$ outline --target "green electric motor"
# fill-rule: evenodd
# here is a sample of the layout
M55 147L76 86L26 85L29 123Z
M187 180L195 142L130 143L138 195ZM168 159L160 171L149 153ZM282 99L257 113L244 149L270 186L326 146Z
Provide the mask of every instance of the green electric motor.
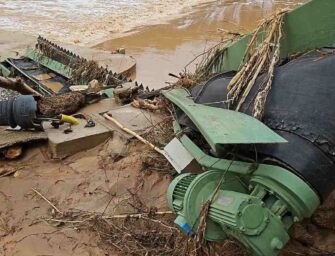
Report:
M205 234L205 239L212 241L223 241L228 237L232 237L240 241L253 255L264 256L277 255L289 240L288 230L292 224L312 215L319 204L319 198L312 188L301 179L291 172L278 166L262 165L251 173L244 175L239 172L234 172L240 166L231 166L230 170L210 170L200 174L183 174L177 177L170 185L168 191L168 200L169 206L178 216L175 221L183 230L191 236L197 232L202 207L206 202L211 201Z
M177 215L175 222L187 233L191 236L197 233L203 207L209 203L209 209L206 221L205 239L212 241L222 241L230 237L234 238L242 243L253 255L262 256L276 256L290 239L289 230L293 223L301 221L305 218L310 218L320 203L320 198L315 186L310 185L312 180L306 178L304 174L278 158L270 157L271 161L265 160L270 155L263 155L256 159L229 155L232 146L239 147L250 145L271 145L277 147L289 142L257 119L239 112L204 105L194 102L189 92L183 89L174 89L162 93L174 104L176 118L174 125L176 137L165 149L167 157L172 165L178 170L202 173L198 174L188 173L180 175L173 180L168 189L168 205ZM321 181L326 181L328 172L319 170ZM194 135L198 138L201 134L203 140L193 141ZM302 155L297 161L304 163ZM313 152L311 148L305 147L309 152ZM273 165L263 163L274 163Z

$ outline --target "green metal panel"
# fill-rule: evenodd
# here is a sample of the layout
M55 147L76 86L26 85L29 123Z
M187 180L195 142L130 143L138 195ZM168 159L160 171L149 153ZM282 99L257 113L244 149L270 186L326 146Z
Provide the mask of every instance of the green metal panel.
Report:
M67 66L63 64L45 56L39 53L32 49L28 49L26 53L26 57L30 59L35 61L41 65L46 67L55 72L65 77L66 78L70 79L71 77L72 69Z
M110 89L106 89L101 91L103 93L101 94L105 94L108 98L113 98L114 96L114 90L116 89L112 88L108 88Z
M3 65L0 63L0 69L2 76L7 77L9 77L11 75L11 71Z
M335 4L334 0L313 0L288 13L285 17L283 31L284 36L281 43L281 57L284 58L293 54L333 44L335 43ZM214 72L219 72L235 70L235 71L239 70L243 58L245 53L246 47L251 39L251 35L247 35L238 41L231 44L222 56L222 66Z
M194 103L187 91L183 89L175 89L173 90L163 92L164 96L170 100L175 104L189 117L199 130L213 149L216 151L220 146L220 144L242 144L277 143L283 143L288 142L261 122L250 116L239 112L212 107Z

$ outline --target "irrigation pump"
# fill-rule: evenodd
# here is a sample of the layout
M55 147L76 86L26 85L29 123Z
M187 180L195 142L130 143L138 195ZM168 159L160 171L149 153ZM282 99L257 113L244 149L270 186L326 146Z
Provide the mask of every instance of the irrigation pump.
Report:
M211 170L198 175L192 174L183 174L177 177L170 185L168 192L168 198L169 206L178 216L175 222L187 233L191 235L196 232L199 224L199 218L204 203L210 202L205 238L210 241L221 241L229 237L234 237L242 243L255 255L276 255L289 240L288 230L293 223L311 216L319 203L318 196L304 181L285 169L274 166L261 166L251 174L239 172L238 164L229 171L221 170ZM248 180L241 178L246 175L250 176Z
M301 169L295 169L274 155L262 153L257 147L272 146L277 148L282 146L291 147L288 138L280 135L256 119L248 115L234 111L195 103L185 89L175 89L162 93L174 104L175 118L174 128L178 139L187 151L192 155L199 165L201 172L184 173L176 177L169 186L167 196L169 206L177 216L175 222L187 233L192 236L197 233L204 206L209 204L205 234L205 239L211 241L222 241L230 237L237 239L254 255L261 256L277 255L289 240L289 229L294 223L310 217L334 186L333 177L330 172L318 173L319 179L329 178L329 182L323 182L324 186L320 186L314 175ZM309 161L309 159L296 159L296 161Z

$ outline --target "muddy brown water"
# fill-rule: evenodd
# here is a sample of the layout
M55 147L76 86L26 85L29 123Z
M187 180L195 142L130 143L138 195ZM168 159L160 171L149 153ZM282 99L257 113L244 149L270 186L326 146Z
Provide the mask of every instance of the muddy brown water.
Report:
M188 64L188 62L208 48L220 41L223 35L220 29L244 34L250 32L255 29L260 20L270 15L276 10L284 8L296 8L308 0L285 1L263 0L245 0L235 1L227 0L225 1L216 1L212 3L199 6L194 12L183 17L175 20L168 24L164 24L139 28L130 32L126 36L104 42L96 46L96 48L110 51L120 48L126 48L128 54L134 56L137 62L137 70L136 79L139 81L152 88L159 88L164 86L166 81L173 81L175 80L167 75L171 72L177 74ZM194 70L194 65L188 67Z

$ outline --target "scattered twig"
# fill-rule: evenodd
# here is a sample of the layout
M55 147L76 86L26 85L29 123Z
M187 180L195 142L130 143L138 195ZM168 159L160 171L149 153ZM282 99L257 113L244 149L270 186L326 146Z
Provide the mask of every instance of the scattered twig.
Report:
M57 212L60 214L63 214L59 209L44 196L38 191L36 189L32 188L32 190L44 200Z
M159 153L160 154L164 155L164 151L160 149L145 139L144 138L133 131L129 129L124 126L119 122L115 119L109 115L107 114L103 114L104 118L112 122L116 125L121 129L127 133L135 137L142 142L147 145L152 149Z

